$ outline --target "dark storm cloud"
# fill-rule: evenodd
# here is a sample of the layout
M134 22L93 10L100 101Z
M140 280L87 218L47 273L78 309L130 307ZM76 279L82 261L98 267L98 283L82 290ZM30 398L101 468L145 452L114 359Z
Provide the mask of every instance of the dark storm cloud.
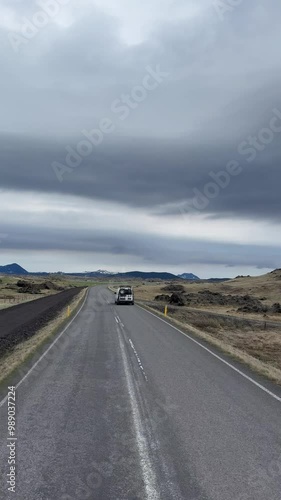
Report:
M206 184L211 181L210 172L222 171L230 160L239 161L243 172L231 179L229 186L221 190L204 210L213 217L233 216L279 220L281 205L280 197L281 161L280 134L275 134L274 138L250 163L236 151L239 145L268 126L275 107L281 111L280 28L281 9L277 2L259 0L240 4L221 23L216 14L211 1L207 11L190 23L183 20L158 26L141 44L129 46L120 41L118 22L89 5L76 10L73 25L64 30L52 23L18 55L6 45L0 59L4 70L2 81L2 114L0 128L8 133L0 135L1 157L0 169L2 187L8 188L67 194L118 202L168 214L177 213L177 207L194 198L194 188L203 193ZM140 82L149 63L169 72L169 78L123 122L117 120L115 132L105 138L81 164L59 182L50 165L55 161L65 164L67 144L75 148L83 137L80 130L96 128L100 119L108 115L114 100ZM25 15L31 15L37 3L29 1ZM25 3L13 2L21 16ZM1 37L7 42L6 31L2 26Z
M231 267L240 266L251 266L259 269L270 268L276 268L280 266L280 251L277 247L250 245L241 245L229 243L220 243L178 238L171 238L146 234L130 233L120 230L112 231L110 235L106 231L100 230L93 231L76 229L65 229L43 228L39 226L32 226L27 224L24 228L12 225L4 226L3 231L7 231L7 237L0 243L3 249L42 251L63 251L72 252L78 255L80 251L92 254L109 254L117 256L139 257L142 263L149 265L161 265L165 266L182 265L182 266L196 264L223 265Z
M232 177L228 187L219 190L218 197L211 199L206 207L200 202L199 208L203 208L205 213L209 212L217 217L234 216L280 220L281 208L280 187L281 183L280 154L280 138L276 137L273 143L257 154L255 161L247 163L248 156L242 157L237 150L237 145L232 147L208 145L187 145L184 141L162 140L123 140L118 143L108 140L106 144L98 146L91 156L83 161L80 166L63 175L63 182L59 182L51 166L54 157L65 164L64 156L66 153L57 145L39 140L25 140L8 136L0 138L2 156L1 177L1 187L13 189L71 194L93 199L112 201L132 207L142 207L152 212L156 211L167 215L171 214L180 215L180 206L190 206L190 200L198 197L198 192L203 194L206 184L213 181L212 172L216 174L223 171L230 160L238 161L242 172Z

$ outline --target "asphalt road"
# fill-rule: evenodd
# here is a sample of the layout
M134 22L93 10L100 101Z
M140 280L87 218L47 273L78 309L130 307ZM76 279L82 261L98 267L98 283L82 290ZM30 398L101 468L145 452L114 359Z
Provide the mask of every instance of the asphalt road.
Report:
M23 340L32 337L38 330L46 325L58 315L83 288L72 288L55 294L39 298L35 300L10 307L6 309L0 310L0 357L7 351Z
M28 375L34 361L29 362L13 380L25 378L16 391L16 469L16 493L9 493L7 487L8 460L7 401L2 402L8 387L1 389L0 426L1 498L21 500L161 500L281 500L281 399L279 389L260 379L253 379L266 388L267 392L227 364L223 360L237 368L230 359L220 359L158 318L136 306L115 306L113 294L104 287L90 289L85 305L69 327Z

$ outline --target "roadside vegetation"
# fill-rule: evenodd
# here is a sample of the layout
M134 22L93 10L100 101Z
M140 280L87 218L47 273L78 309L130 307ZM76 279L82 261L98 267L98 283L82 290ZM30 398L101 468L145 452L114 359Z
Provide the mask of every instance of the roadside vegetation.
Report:
M72 277L68 277L55 275L41 276L10 276L0 275L0 310L20 304L38 299L42 297L49 296L74 287L85 287L94 286L99 283L96 281Z
M135 289L135 299L140 304L153 309L160 314L164 313L165 306L168 306L168 318L175 322L180 327L210 342L237 359L246 363L254 369L281 384L281 270L277 270L261 277L238 277L232 280L218 283L190 282L169 282L140 284Z

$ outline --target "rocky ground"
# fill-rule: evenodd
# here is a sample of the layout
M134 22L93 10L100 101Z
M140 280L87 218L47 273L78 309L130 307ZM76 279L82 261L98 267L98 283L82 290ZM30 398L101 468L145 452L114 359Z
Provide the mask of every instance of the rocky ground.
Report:
M203 306L225 306L233 308L236 308L237 312L250 313L266 313L271 312L274 314L281 314L281 307L280 303L275 303L270 307L262 302L266 300L266 297L257 298L248 294L242 295L225 294L208 290L204 290L193 293L186 293L185 289L183 285L168 285L162 288L162 292L170 292L170 294L166 293L154 296L156 301L163 301L172 304L176 304L180 306L190 306L194 307Z
M181 325L194 328L207 339L214 342L228 352L232 352L231 349L239 350L243 358L244 354L262 362L271 373L272 369L281 370L281 271L277 270L261 277L239 277L224 283L204 283L200 282L192 283L185 282L161 283L149 286L145 284L135 289L135 297L137 302L163 313L166 305L168 305L168 318L173 319Z

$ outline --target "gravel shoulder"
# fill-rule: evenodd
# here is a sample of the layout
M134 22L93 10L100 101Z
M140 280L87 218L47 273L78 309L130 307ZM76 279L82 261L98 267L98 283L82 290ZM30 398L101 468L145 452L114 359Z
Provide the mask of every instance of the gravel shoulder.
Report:
M10 351L21 342L29 339L35 335L40 329L44 327L58 315L71 301L74 298L81 292L82 288L74 288L46 297L41 298L34 301L14 306L0 311L0 358Z

